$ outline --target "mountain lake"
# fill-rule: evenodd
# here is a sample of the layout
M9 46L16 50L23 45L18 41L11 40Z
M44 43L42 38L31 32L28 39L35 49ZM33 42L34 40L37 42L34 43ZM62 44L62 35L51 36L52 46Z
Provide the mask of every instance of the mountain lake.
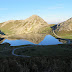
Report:
M34 45L32 44L37 45L53 45L67 43L67 41L65 40L61 40L57 39L54 37L50 35L33 35L35 36L31 35L26 35L26 37L25 35L23 39L21 36L21 39L17 37L18 38L14 38L14 36L12 39L10 38L2 40L2 42L0 42L1 44L6 43L12 44L11 45L11 46L15 46L24 45L30 45L30 44ZM33 37L32 38L32 36L33 36Z

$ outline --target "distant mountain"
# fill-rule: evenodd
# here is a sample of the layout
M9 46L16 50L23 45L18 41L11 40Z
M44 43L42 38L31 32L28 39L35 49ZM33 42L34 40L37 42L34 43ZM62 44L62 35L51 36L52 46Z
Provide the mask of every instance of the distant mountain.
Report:
M60 31L64 30L65 31L72 31L72 18L68 19L68 20L61 23L57 25L57 30Z
M54 28L56 29L54 29L56 34L58 35L65 36L69 35L72 36L72 18L68 19L68 20L58 24L57 26L56 24Z
M18 34L31 33L39 33L39 30L40 32L43 28L44 30L44 27L48 27L49 26L47 22L46 22L40 17L36 15L32 15L32 16L28 18L25 20L12 20L2 23L0 23L0 31L1 29L4 33L9 34Z

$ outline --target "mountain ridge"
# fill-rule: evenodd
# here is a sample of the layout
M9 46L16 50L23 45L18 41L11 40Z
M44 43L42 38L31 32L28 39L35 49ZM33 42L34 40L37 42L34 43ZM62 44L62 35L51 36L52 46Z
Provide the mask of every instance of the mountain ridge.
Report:
M57 27L58 32L59 31L63 30L68 31L72 31L72 16L71 18L63 22L58 24Z
M63 22L58 24L59 25L55 25L54 30L57 35L62 37L63 38L72 39L72 18L69 19Z
M1 30L7 34L10 33L15 34L13 33L18 34L31 33L38 33L40 29L41 29L45 27L49 26L47 22L46 22L40 17L36 15L32 15L32 16L24 20L11 20L1 23L0 27L0 31Z

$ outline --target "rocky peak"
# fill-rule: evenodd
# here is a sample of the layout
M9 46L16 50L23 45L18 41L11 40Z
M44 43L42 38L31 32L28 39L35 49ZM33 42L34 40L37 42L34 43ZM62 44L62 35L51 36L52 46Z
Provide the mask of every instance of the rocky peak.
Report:
M72 31L72 18L69 19L63 22L58 24L57 27L57 29L55 30L59 31L63 31L61 30L68 31Z
M2 29L6 29L6 30L16 34L31 33L38 33L40 29L44 28L42 27L47 27L48 25L49 24L42 19L42 18L37 15L32 15L32 16L24 20L18 20L5 22L1 25L1 31Z

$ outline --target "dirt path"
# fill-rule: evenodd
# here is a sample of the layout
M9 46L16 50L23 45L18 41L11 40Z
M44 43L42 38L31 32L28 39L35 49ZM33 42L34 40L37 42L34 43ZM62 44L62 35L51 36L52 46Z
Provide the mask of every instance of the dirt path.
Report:
M61 37L57 35L54 31L53 29L53 34L59 38L61 38Z
M16 48L12 50L12 55L22 57L29 57L31 56L19 55L15 54L15 50L21 49L29 47L33 47L31 46L26 46L24 47Z

